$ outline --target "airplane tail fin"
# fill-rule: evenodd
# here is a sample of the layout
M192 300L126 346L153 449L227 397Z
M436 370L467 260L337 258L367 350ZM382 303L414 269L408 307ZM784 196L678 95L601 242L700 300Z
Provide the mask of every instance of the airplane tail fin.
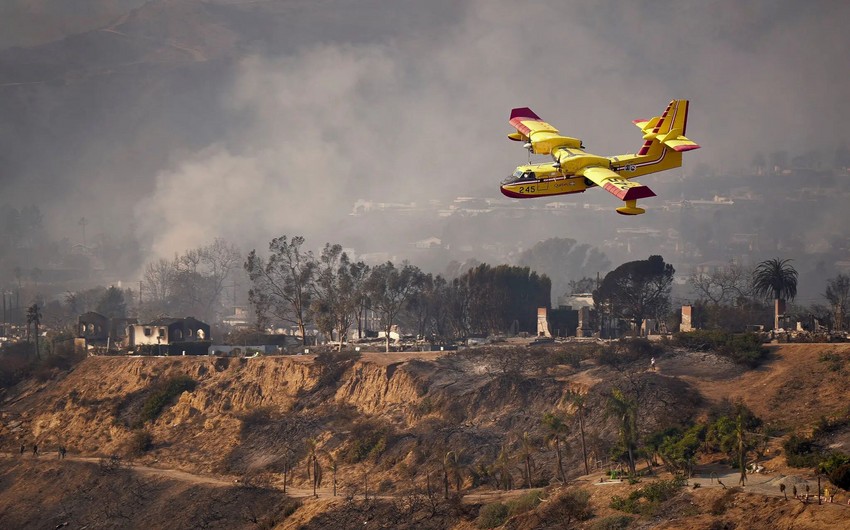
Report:
M648 155L654 146L665 146L677 152L683 152L700 148L700 146L685 136L688 114L689 100L672 100L662 115L648 120L634 120L635 125L643 131L643 137L645 141L638 155Z

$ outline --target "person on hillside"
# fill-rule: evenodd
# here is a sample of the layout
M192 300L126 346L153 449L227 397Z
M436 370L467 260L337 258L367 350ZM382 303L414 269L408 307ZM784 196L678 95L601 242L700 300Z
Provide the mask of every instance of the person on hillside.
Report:
M26 450L25 445L26 444L21 444L20 451L21 456L23 456Z
M33 451L33 456L37 457L38 455L38 445L34 443L32 453Z
M657 370L656 369L656 361L654 357L654 355L651 359L650 364L650 369L653 371Z

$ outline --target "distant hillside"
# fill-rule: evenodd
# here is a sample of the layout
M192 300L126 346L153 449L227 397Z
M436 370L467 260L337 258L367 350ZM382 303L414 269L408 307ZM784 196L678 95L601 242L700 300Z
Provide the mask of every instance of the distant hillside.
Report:
M0 50L10 47L26 47L37 46L75 34L102 27L114 21L134 8L143 4L149 0L81 0L65 1L43 0L4 0L0 6Z

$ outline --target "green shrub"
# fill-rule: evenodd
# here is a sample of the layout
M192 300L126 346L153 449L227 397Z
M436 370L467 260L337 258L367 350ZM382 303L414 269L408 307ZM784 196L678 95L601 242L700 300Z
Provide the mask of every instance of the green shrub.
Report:
M656 511L659 504L671 498L676 495L685 483L683 479L676 478L668 480L659 480L632 492L625 498L617 496L613 496L610 504L611 508L626 512L648 516L653 515Z
M762 340L757 334L751 333L736 334L718 330L698 330L689 332L682 332L674 334L674 343L678 346L695 351L711 351L728 358L738 364L742 364L754 368L762 362L767 354L767 350L762 344Z
M126 441L125 452L128 457L136 457L140 456L149 450L153 445L153 439L151 434L147 430L141 429L136 429Z
M723 515L731 504L736 495L741 492L741 488L733 487L725 490L722 496L714 500L710 506L709 511L711 514L716 516Z
M139 421L143 423L154 420L161 414L163 410L185 391L192 392L198 383L188 376L182 375L170 378L156 385L153 391L144 402L142 406Z
M833 351L829 351L823 353L819 355L818 362L839 362L843 360L841 356Z
M845 490L850 490L850 463L845 463L833 469L829 474L829 480L836 486Z
M805 468L813 468L820 462L823 456L821 447L812 440L813 439L798 436L794 433L783 443L787 464L792 467Z
M850 424L850 417L845 413L844 415L834 418L829 418L825 416L821 416L818 421L813 430L812 436L814 439L818 439L823 436L831 434L837 431L842 430Z
M567 365L575 369L580 368L581 363L584 358L579 353L571 351L566 352L562 352L557 355L557 360L559 364Z
M688 332L681 332L673 334L673 341L675 345L694 351L710 351L717 350L721 345L725 344L729 333L721 330L696 330Z
M631 497L633 496L624 497L613 495L609 504L610 508L621 511L638 514L640 513L640 506L639 499Z
M611 343L604 347L597 350L597 363L614 367L661 355L664 350L658 345L644 338L630 338L619 340Z
M341 451L340 458L344 463L355 464L363 461L370 457L375 458L380 457L390 444L393 434L392 430L389 426L380 424L375 422L364 422L355 425L350 434L347 446Z
M582 489L570 489L562 495L547 504L548 509L546 514L550 517L554 516L557 522L566 526L573 521L580 521L588 519L592 516L589 503L590 495L589 491Z
M430 396L426 396L422 398L416 406L416 411L420 416L424 416L429 414L435 411L436 407L433 401Z
M540 496L542 492L539 490L532 490L513 500L508 502L507 504L509 511L509 515L513 516L521 514L536 508L541 502Z
M829 474L838 468L846 464L850 463L850 458L848 455L838 452L831 452L826 454L818 464L818 470L823 473Z
M509 507L499 502L494 503L486 504L480 508L478 517L476 520L476 525L481 529L488 529L495 528L502 525L507 519L509 515Z
M632 524L633 518L626 515L612 515L594 522L589 528L592 530L625 530Z
M642 497L652 502L661 502L669 499L676 495L684 484L684 480L680 479L672 479L668 480L660 480L652 483L639 490Z
M738 364L742 364L753 368L758 366L767 354L767 349L763 347L761 338L757 335L749 333L746 334L730 334L725 345L720 348L719 353L729 358L734 362Z
M576 369L580 367L580 363L584 360L598 356L601 350L600 346L596 344L565 344L552 351L551 356L553 357L552 364L568 365Z

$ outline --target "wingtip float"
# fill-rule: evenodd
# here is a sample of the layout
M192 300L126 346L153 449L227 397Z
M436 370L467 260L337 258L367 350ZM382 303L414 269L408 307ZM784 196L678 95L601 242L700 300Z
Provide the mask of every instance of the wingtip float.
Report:
M502 182L501 191L505 196L513 198L531 198L583 192L589 188L598 186L625 202L616 212L626 215L638 215L646 211L638 207L636 200L656 196L650 188L632 180L636 177L682 166L682 153L701 147L685 136L688 113L688 100L672 100L662 115L646 120L633 120L634 124L642 130L644 143L637 153L605 157L587 153L580 139L562 136L556 128L545 122L528 107L512 109L509 121L516 131L508 135L509 139L522 142L529 153L551 156L552 162L519 166L513 174Z

